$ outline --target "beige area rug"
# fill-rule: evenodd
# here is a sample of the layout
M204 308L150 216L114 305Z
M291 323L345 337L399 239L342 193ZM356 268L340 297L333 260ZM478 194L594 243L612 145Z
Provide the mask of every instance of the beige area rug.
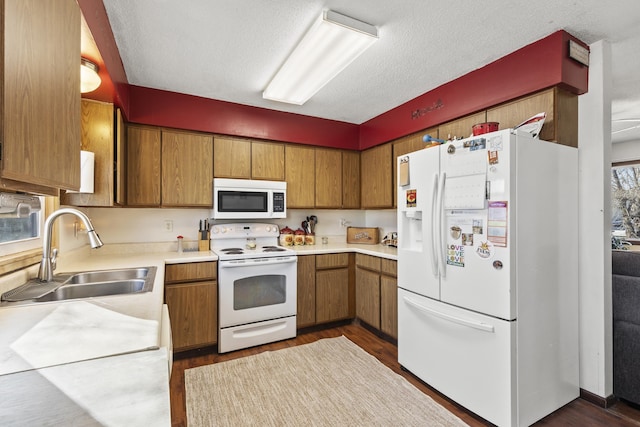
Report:
M343 337L323 339L313 343L186 370L185 377L187 419L189 427L218 426L467 426L462 421L348 339Z

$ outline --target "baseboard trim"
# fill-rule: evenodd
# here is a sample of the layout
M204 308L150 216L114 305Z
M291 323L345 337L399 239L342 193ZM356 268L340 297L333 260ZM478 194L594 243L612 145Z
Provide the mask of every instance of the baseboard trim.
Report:
M615 396L611 395L607 397L602 397L591 392L587 391L583 389L580 389L580 398L585 400L598 406L606 409L614 405L618 400Z

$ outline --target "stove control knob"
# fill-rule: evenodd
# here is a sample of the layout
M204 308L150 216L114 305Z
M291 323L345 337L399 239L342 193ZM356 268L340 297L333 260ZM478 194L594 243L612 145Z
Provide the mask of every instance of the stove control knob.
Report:
M222 226L221 229L221 233L223 233L223 234L227 232L227 231L226 227Z
M267 225L265 229L267 231L265 232L270 232L272 231L272 227L269 225Z
M217 226L215 226L211 229L211 233L213 234L217 234L219 231Z

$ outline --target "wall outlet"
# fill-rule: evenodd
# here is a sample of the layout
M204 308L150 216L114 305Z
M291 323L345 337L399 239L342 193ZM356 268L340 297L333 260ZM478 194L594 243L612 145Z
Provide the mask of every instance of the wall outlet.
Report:
M350 223L345 219L340 217L339 222L340 227L344 228Z
M168 232L174 231L173 230L173 221L171 220L165 220L164 223L164 230Z

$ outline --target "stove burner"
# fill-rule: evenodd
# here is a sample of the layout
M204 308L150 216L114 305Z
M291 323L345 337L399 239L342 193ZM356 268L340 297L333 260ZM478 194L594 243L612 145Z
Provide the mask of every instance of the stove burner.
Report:
M232 252L242 253L243 249L241 248L224 248L220 250L225 253Z
M278 252L285 251L285 249L273 246L266 246L264 247L263 248L263 252Z
M229 255L241 255L245 253L241 250L233 251L226 250L225 252L224 250L224 254Z

